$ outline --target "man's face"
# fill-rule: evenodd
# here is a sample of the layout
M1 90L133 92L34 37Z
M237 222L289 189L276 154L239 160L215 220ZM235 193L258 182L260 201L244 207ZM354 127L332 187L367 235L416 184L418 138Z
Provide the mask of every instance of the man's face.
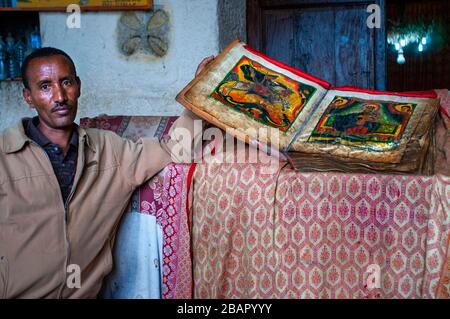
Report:
M80 95L80 87L81 83L74 70L69 60L64 55L54 55L52 56L32 59L29 64L27 70L27 77L29 85L29 89L25 88L23 94L25 100L31 108L35 108L39 116L40 124L52 129L67 129L71 127L76 116L78 99Z

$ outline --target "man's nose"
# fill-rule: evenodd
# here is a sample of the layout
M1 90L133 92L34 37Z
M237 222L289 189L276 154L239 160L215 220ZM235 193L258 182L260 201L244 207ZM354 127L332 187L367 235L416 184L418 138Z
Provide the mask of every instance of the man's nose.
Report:
M67 99L67 93L64 87L60 85L56 85L54 90L53 95L54 102L60 102L58 103L65 102Z

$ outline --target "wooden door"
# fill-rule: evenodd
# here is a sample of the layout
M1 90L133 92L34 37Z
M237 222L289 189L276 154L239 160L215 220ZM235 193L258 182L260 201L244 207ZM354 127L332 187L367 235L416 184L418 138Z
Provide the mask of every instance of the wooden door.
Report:
M276 1L264 0L247 0L247 33L249 45L273 58L330 82L335 86L355 86L371 89L385 89L386 60L385 53L384 0L375 1L380 7L381 17L381 28L368 28L367 19L372 12L367 12L367 6L375 2L371 1L281 0Z

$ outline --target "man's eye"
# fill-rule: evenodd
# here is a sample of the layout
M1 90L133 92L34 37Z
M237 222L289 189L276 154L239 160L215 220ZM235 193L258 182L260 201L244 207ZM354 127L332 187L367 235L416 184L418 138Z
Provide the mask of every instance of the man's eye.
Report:
M47 84L42 84L41 87L42 90L48 90L49 89L49 85Z
M63 85L68 86L72 84L72 81L70 80L64 80L63 83Z

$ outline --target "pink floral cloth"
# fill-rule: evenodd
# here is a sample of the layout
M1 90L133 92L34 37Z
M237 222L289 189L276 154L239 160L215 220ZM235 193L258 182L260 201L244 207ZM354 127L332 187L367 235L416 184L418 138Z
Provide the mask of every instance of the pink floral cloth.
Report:
M186 212L188 200L187 196L189 189L190 177L192 170L189 165L179 165L171 164L154 177L137 189L133 195L130 205L131 210L155 216L158 224L162 227L163 234L162 257L162 295L163 299L184 298L192 298L192 268L190 238L188 224L188 216ZM176 117L139 116L105 116L93 118L83 118L80 123L82 127L100 128L113 131L121 136L135 141L141 137L159 138L168 132Z
M371 298L375 296L383 298L435 298L447 247L447 240L450 229L449 176L420 177L416 176L354 175L327 173L299 173L285 168L277 175L262 174L256 165L199 165L194 176L193 226L192 230L194 253L194 298ZM366 288L369 265L379 266L381 285L376 291Z

